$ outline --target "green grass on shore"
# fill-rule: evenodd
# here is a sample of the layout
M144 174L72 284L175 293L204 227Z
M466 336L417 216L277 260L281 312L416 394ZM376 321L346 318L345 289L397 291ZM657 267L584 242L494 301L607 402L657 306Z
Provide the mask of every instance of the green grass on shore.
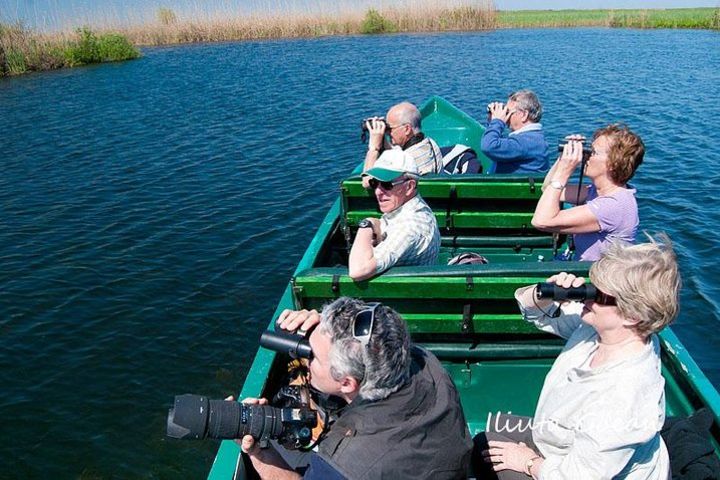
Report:
M0 24L0 77L17 75L33 71L39 71L104 62L118 61L139 58L140 51L123 35L111 32L96 33L88 27L80 28L71 33L48 35L39 34L23 27L22 25L10 25Z
M677 28L700 29L720 29L720 8L682 8L680 9L664 9L642 10L638 9L618 10L540 10L506 11L498 12L498 28L561 27L596 26L623 28Z

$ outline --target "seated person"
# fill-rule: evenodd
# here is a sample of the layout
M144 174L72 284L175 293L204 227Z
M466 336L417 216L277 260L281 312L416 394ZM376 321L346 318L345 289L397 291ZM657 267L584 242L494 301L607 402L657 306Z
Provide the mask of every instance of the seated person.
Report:
M535 93L529 90L521 90L510 94L506 106L499 102L494 102L488 105L490 120L481 141L481 150L485 155L496 163L495 173L504 174L530 174L545 173L549 168L548 151L548 146L542 130L542 126L539 122L542 116L542 107ZM510 130L508 137L502 136L504 130L507 125Z
M395 265L431 265L437 263L440 246L440 234L434 214L417 192L418 172L415 160L406 152L397 149L385 150L373 167L364 173L377 199L380 210L383 214L381 218L368 218L359 222L356 236L350 252L349 263L349 276L357 281L364 280L382 272Z
M568 185L568 180L582 160L583 150L579 136L571 136L561 155L546 176L543 186L543 193L536 207L531 225L540 230L558 233L574 234L575 259L582 261L593 261L598 259L606 245L615 240L634 243L639 221L638 207L635 196L636 190L628 183L644 159L644 145L641 139L626 127L617 125L610 125L596 131L593 135L592 150L585 166L584 175L590 179L591 186ZM560 202L568 202L577 206L561 211Z
M436 142L421 132L421 115L416 106L408 102L403 102L390 108L384 121L376 118L368 120L367 125L370 136L363 170L366 171L372 168L379 157L382 150L393 148L398 148L408 153L414 160L420 175L443 172L442 155ZM368 189L367 180L362 184ZM385 139L386 133L389 137L389 143Z
M535 286L522 287L514 293L525 319L543 330L569 340L546 376L533 418L499 414L488 422L488 431L475 437L476 447L482 454L481 463L475 465L478 478L523 479L596 479L667 480L670 475L668 453L660 434L665 418L664 380L661 374L660 346L657 334L677 316L680 280L677 263L668 239L663 237L664 245L654 242L635 245L614 242L590 269L590 278L597 289L595 297L584 302L572 302L559 305L551 300L536 298ZM560 273L547 280L564 288L582 286L586 280L568 273Z
M340 397L348 403L320 443L316 453L311 454L309 467L303 478L328 480L366 478L466 479L472 444L456 388L442 365L431 352L412 345L405 321L393 310L378 303L366 303L343 296L323 308L321 316L315 311L283 311L278 320L280 328L308 330L317 325L310 335L309 340L313 355L309 365L311 385L319 391ZM258 449L251 435L238 441L262 479L290 478L299 479L300 475L291 470L275 449ZM253 399L248 399L247 403L266 403Z

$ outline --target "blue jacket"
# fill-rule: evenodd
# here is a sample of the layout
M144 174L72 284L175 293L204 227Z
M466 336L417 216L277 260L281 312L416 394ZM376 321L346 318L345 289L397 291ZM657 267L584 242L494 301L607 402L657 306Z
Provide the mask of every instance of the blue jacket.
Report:
M487 157L496 162L496 168L495 173L546 173L549 168L548 151L549 147L539 123L537 130L526 131L503 138L502 133L505 127L505 123L497 119L493 119L489 124L481 140L481 150Z

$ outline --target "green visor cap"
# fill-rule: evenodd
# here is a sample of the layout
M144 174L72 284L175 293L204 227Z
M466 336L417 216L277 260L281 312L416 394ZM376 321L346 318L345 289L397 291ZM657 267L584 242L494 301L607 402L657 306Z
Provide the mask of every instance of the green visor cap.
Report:
M380 181L392 181L406 173L406 172L387 169L378 167L374 167L367 171L362 174L362 176L369 176L374 178Z

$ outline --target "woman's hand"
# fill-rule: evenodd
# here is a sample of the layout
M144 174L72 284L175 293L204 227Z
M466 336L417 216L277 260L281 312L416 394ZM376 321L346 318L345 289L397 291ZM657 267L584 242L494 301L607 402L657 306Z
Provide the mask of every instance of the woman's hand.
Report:
M565 272L561 272L548 278L547 281L549 283L553 283L563 288L580 287L585 283L585 277L578 277L573 274Z
M499 471L508 469L519 472L526 473L526 466L529 459L540 455L522 442L518 443L511 442L495 441L488 441L489 449L481 452L485 461L493 464L493 471Z
M582 137L577 135L573 135L566 137L568 140L564 147L561 155L556 163L555 174L551 180L556 180L565 185L576 168L581 164L583 155L583 144Z
M290 331L297 331L298 334L303 335L320 322L320 314L315 310L293 310L285 309L280 314L276 322L276 327Z

